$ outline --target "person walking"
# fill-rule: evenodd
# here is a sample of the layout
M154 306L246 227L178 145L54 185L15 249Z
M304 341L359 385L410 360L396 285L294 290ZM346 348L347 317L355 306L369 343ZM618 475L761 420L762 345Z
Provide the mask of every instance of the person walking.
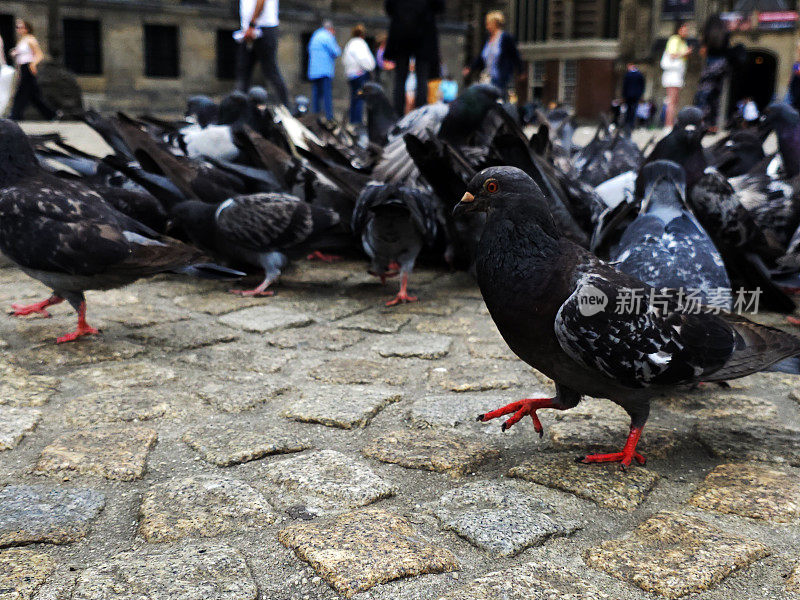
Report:
M426 104L429 76L439 65L439 45L436 16L444 10L444 0L385 0L384 9L390 20L387 43L383 59L392 61L395 65L395 81L393 97L394 107L398 114L403 114L405 107L405 86L409 71L409 64L413 57L415 61L416 85L414 106L418 108Z
M375 55L376 61L376 79L378 82L382 82L382 76L384 72L394 71L395 66L393 62L385 58L385 53L388 37L386 33L382 33L377 36L376 42L378 47L377 47Z
M686 68L686 59L692 52L686 41L688 34L688 25L684 22L678 21L675 26L674 34L668 40L660 64L662 71L662 84L666 92L666 104L665 127L671 129L674 125L677 112L680 91L684 84Z
M333 120L332 82L335 70L335 59L341 55L341 50L335 38L335 29L331 20L326 20L321 27L312 34L308 46L308 52L309 58L307 75L312 85L312 112L319 115L323 104L326 119Z
M345 46L342 55L346 75L350 88L350 101L349 122L354 125L363 123L363 109L364 99L358 94L370 77L370 73L376 68L376 61L364 38L366 31L363 24L358 24L352 28L351 38Z
M505 18L501 11L490 11L485 18L485 26L488 36L481 53L476 57L472 64L463 70L464 77L484 73L486 81L499 88L505 98L510 84L515 73L519 71L521 61L516 42L511 34L504 30Z
M730 34L726 24L718 14L713 14L707 20L704 28L702 44L700 52L706 57L706 63L699 80L698 87L694 100L694 104L703 110L709 133L716 133L719 110L719 105L724 79L728 71L728 55L730 47Z
M239 45L236 88L245 94L251 87L252 72L256 62L260 63L262 72L267 82L273 86L281 104L289 106L288 89L279 69L277 59L279 28L279 0L240 0L240 14L242 34Z
M33 33L33 27L26 21L17 18L15 26L18 41L15 47L10 51L19 71L19 81L16 93L14 97L10 118L16 121L22 120L25 110L29 103L33 104L45 120L51 120L57 117L56 111L45 102L41 94L37 79L38 67L44 58L43 52Z
M629 63L622 84L622 94L626 107L626 118L625 122L626 130L630 133L636 125L637 113L639 103L645 91L645 78L635 63Z

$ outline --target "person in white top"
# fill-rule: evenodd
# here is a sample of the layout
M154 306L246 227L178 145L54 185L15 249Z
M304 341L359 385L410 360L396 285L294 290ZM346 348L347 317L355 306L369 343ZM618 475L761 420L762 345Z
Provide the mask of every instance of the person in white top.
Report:
M288 106L288 89L277 65L277 56L279 27L279 0L240 0L240 16L243 35L240 44L237 71L237 89L246 93L250 87L252 72L256 62L260 62L263 76L276 90L279 101Z
M21 120L28 104L32 103L46 120L53 120L58 114L43 99L36 77L39 63L44 59L44 55L38 42L33 34L33 27L27 22L17 18L16 25L17 43L11 54L19 70L19 84L13 102L10 118L16 121Z
M364 38L366 32L364 24L357 24L351 31L352 36L345 46L342 57L346 74L350 87L351 93L349 117L350 124L361 124L363 119L363 99L359 93L366 82L370 80L370 76L376 65L375 58Z

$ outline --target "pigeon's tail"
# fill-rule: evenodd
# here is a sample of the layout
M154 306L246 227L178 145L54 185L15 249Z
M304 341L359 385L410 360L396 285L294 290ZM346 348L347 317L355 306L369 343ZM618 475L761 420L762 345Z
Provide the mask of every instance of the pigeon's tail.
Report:
M764 371L771 372L779 372L789 374L800 375L800 357L794 356L783 360L772 365Z
M225 267L212 263L199 263L179 268L173 270L174 273L189 275L204 279L225 280L236 280L246 276L246 273Z

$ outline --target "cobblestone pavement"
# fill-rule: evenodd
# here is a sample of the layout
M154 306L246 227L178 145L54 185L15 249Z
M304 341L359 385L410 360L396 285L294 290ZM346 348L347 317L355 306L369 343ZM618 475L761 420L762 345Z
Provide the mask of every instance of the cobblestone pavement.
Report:
M800 598L800 380L781 374L759 374L733 383L729 391L710 386L657 400L641 445L650 462L621 474L616 465L575 465L574 456L591 449L617 450L628 430L625 414L611 402L589 399L568 413L541 415L546 435L540 440L527 419L502 434L498 423L475 423L476 414L513 400L552 392L552 383L510 355L491 322L473 282L465 275L421 268L410 285L421 302L389 309L381 304L393 294L366 274L365 261L324 265L302 261L285 275L274 298L244 299L228 294L223 283L162 276L116 291L88 293L89 320L103 335L58 347L53 339L74 326L74 315L64 304L53 308L51 318L0 319L0 599L331 599L343 597L380 600L610 599L687 598L710 600ZM48 291L14 268L1 268L0 303L41 299ZM779 316L761 315L760 321L780 325Z

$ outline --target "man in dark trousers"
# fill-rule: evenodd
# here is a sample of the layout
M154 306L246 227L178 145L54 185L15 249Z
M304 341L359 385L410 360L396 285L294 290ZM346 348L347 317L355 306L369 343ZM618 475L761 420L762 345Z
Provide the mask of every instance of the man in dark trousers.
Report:
M632 131L635 125L637 108L645 90L645 79L643 75L639 70L636 64L630 63L627 67L627 71L623 79L622 86L622 94L626 107L626 116L625 125L628 132Z
M444 10L444 0L385 0L385 10L390 20L387 42L384 57L395 63L395 84L393 98L394 107L398 114L403 114L405 105L405 84L408 76L410 59L414 57L416 78L415 108L427 104L428 82L431 75L438 76L439 64L439 44L437 27L435 17Z
M256 62L260 62L264 78L275 88L280 102L288 107L288 90L277 65L278 33L278 8L279 0L240 0L240 16L243 35L240 44L237 71L237 89L245 93L249 90L252 71Z

